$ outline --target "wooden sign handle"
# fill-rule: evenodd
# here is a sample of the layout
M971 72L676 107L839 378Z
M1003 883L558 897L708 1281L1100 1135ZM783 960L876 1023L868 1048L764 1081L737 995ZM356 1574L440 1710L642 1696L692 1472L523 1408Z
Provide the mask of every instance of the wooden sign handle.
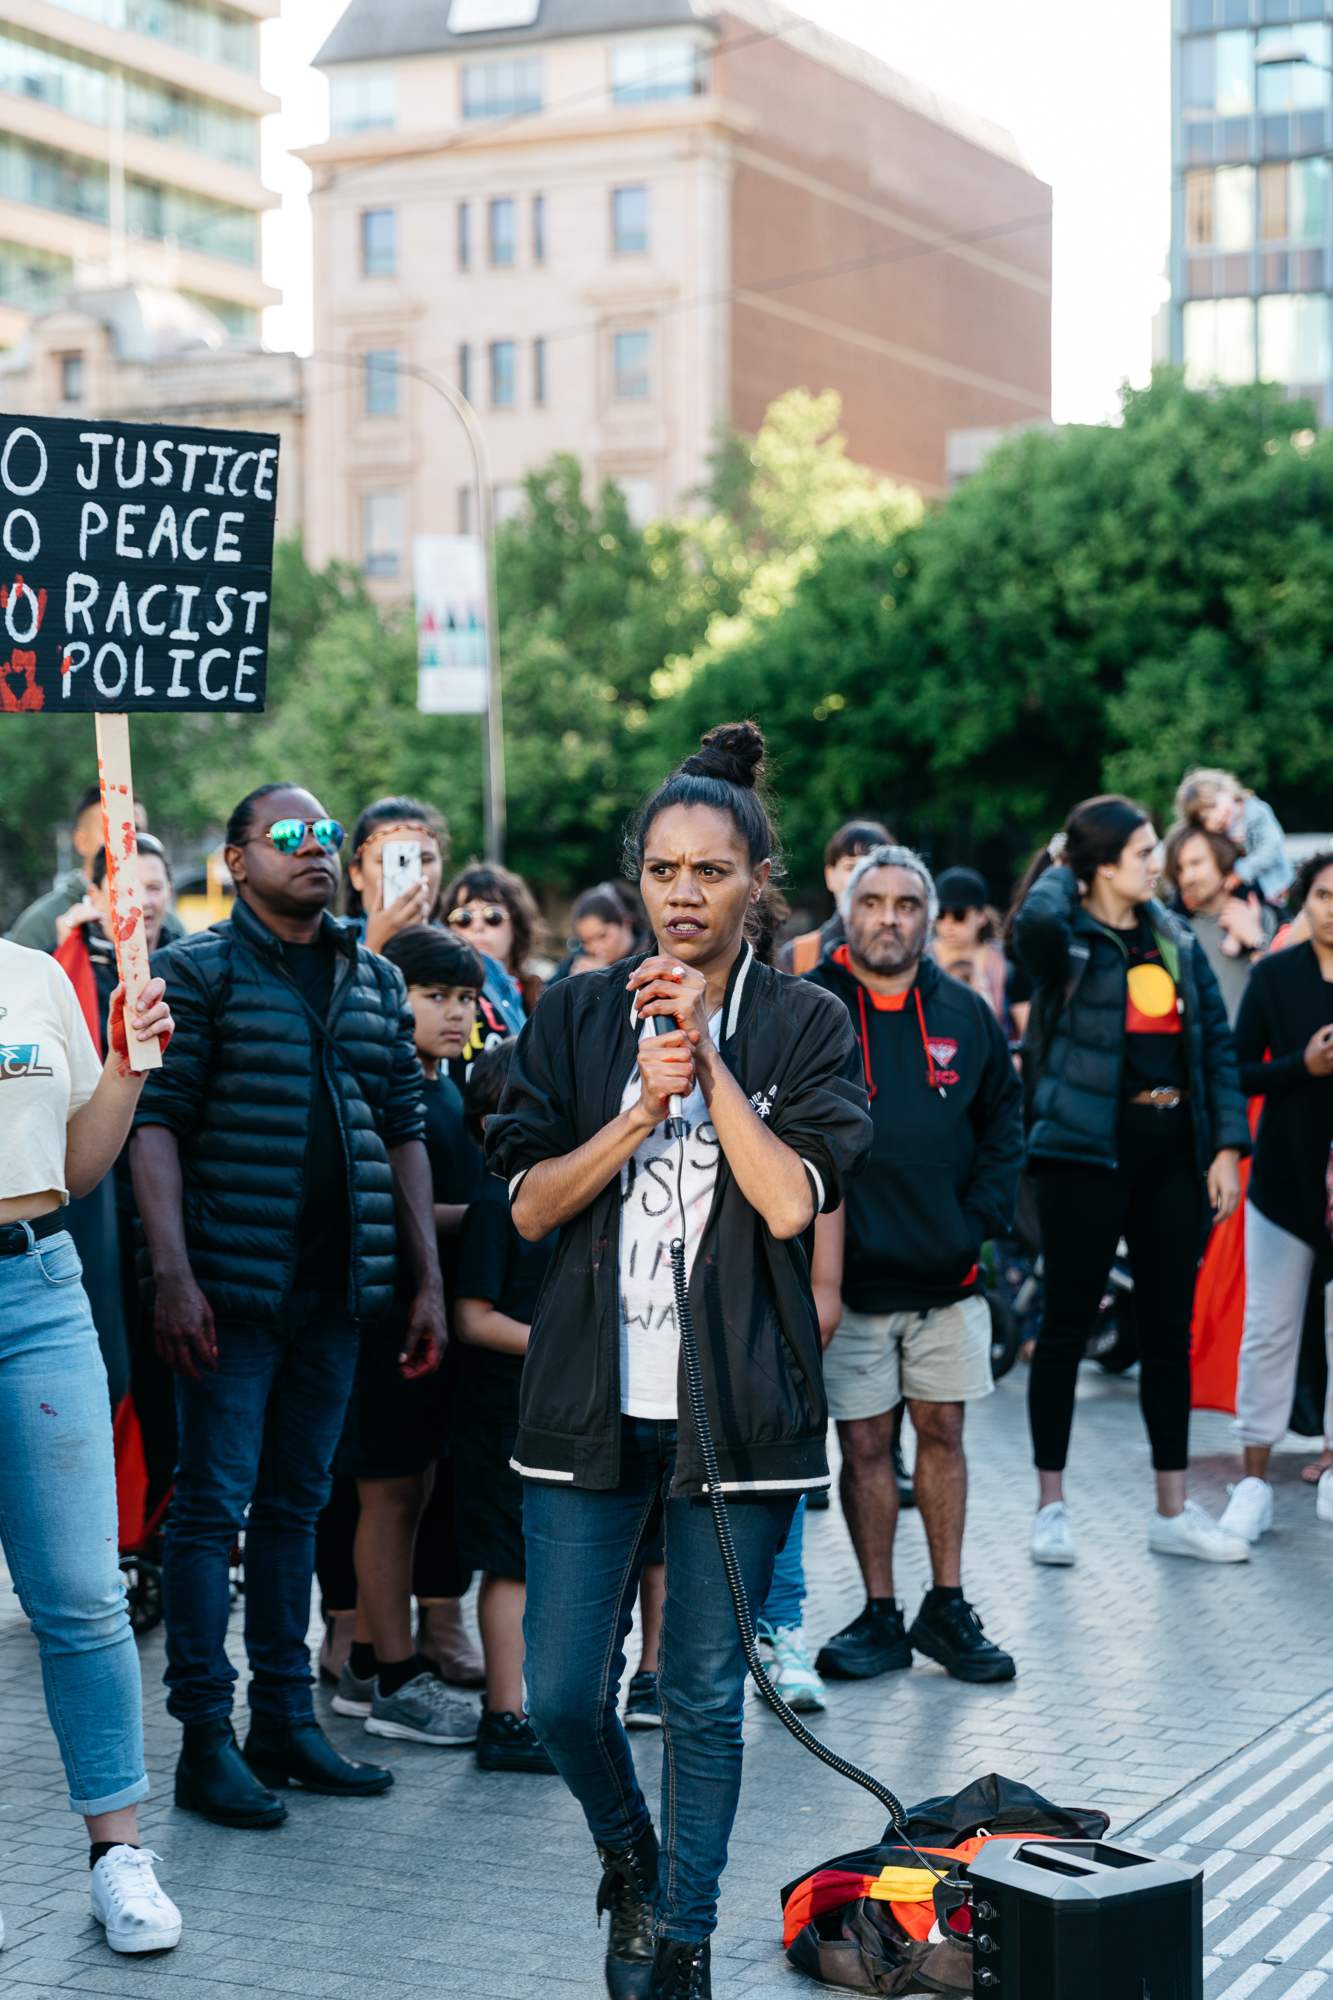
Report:
M149 956L142 908L127 714L111 712L97 712L96 727L109 900L119 976L125 987L126 1041L131 1069L141 1072L162 1066L159 1040L140 1041L131 1030L136 1002L150 979Z

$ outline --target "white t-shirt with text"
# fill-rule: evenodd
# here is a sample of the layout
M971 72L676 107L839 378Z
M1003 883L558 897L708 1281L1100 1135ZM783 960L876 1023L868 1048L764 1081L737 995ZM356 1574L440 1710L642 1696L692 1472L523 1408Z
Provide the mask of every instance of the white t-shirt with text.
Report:
M93 1096L103 1070L71 981L52 956L0 939L0 1130L5 1138L0 1150L0 1199L55 1191L68 1200L65 1171L67 1121Z
M676 1421L679 1344L669 1246L681 1232L677 1179L679 1143L666 1137L665 1122L654 1129L622 1168L619 1265L621 1413L658 1421ZM687 1282L712 1205L720 1148L698 1081L681 1107L688 1126L681 1191L685 1209L685 1266ZM637 1064L622 1094L621 1111L630 1110L639 1097L641 1086ZM710 1033L716 1036L721 1010L709 1020ZM639 1038L655 1033L649 1019Z

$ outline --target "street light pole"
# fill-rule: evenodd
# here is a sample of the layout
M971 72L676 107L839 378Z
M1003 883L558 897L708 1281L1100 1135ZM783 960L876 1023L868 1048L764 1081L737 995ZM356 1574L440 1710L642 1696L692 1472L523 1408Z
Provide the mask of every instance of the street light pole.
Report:
M472 450L478 505L478 522L486 562L488 659L486 725L482 743L484 825L486 859L495 864L503 864L506 835L507 811L493 491L490 456L485 431L472 404L456 385L419 364L398 362L394 372L416 378L435 390L451 405L464 427ZM360 356L325 352L310 358L363 369L365 364Z

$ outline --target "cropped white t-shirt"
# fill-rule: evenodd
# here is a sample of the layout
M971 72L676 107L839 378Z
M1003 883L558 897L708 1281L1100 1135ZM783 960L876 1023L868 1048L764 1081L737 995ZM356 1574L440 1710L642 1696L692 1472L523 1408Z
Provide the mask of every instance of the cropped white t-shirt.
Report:
M681 1233L677 1186L678 1142L666 1137L665 1121L653 1130L622 1168L619 1266L621 1414L661 1421L676 1421L679 1346L670 1255L671 1242ZM685 1209L685 1268L687 1280L713 1203L720 1147L698 1080L682 1107L688 1126L681 1191ZM631 1109L642 1088L637 1064L622 1093L621 1112ZM722 1010L710 1017L709 1028L715 1039ZM656 1031L647 1019L639 1039Z
M0 1128L5 1136L0 1152L0 1199L53 1191L68 1201L65 1173L66 1124L95 1092L103 1070L72 984L63 969L48 954L0 939Z

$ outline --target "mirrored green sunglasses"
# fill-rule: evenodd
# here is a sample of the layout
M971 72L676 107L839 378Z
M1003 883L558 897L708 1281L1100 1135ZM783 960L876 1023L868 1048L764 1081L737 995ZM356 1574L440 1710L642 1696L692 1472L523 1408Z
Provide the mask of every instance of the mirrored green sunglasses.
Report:
M294 817L276 820L260 838L267 839L279 853L293 854L301 848L308 832L312 834L319 846L327 852L336 852L342 847L345 837L345 828L336 820L325 818L308 821Z

